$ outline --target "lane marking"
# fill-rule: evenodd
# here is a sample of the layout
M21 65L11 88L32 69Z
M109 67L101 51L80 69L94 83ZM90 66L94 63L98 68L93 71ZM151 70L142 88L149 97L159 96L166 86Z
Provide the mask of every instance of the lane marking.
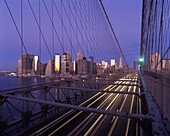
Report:
M108 134L108 136L111 136L116 124L119 117L116 117L116 118ZM126 93L126 95L122 104L119 111L121 112L122 110L128 95ZM128 93L131 89L131 85L128 90Z
M129 117L126 130L125 136L129 135L128 134L130 124L130 120L131 120ZM130 110L130 113L132 113L132 110L134 102L134 98L135 96L133 94L132 98ZM133 90L134 93L136 89L136 86L135 86ZM136 83L134 84L136 85Z
M111 121L112 124L115 119L115 117L114 115Z

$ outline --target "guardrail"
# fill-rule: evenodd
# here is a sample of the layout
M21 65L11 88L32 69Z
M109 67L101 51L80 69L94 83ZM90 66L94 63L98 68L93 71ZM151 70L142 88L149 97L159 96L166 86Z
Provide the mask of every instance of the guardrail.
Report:
M159 87L163 87L163 88L167 87L167 84L163 83L159 81L160 84L158 84L157 79L161 80L161 78L151 79L157 77L154 75L153 77L149 72L149 74L142 71L142 75L139 71L142 85L141 88L145 94L145 101L146 101L145 105L147 108L148 115L150 115L152 119L152 123L151 121L152 127L152 135L157 135L166 136L170 134L169 127L170 129L170 122L167 115L162 110L162 109L159 104L160 104L161 101L166 103L163 104L167 104L168 102L167 96L165 99L164 98L164 97L162 94L162 89ZM170 90L163 90L167 93ZM162 100L167 100L165 101ZM166 94L168 95L170 94ZM162 95L159 95L160 94Z
M142 71L142 74L144 78L144 80L146 84L149 91L150 91L153 98L156 103L160 108L163 111L164 115L170 119L170 107L169 103L170 97L170 78L165 76L164 76L154 73L147 71Z

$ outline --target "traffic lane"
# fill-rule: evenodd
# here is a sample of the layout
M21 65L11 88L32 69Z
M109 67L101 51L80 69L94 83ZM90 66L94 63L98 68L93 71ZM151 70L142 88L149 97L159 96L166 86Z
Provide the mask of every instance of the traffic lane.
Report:
M99 134L106 135L107 135L111 128L114 122L117 117L108 115L105 115L106 118L105 119L101 126L99 127L95 134L96 135L101 135ZM126 95L120 94L120 98L116 101L117 104L112 107L111 110L115 111L119 111L120 107L121 107L125 97L125 96ZM132 88L128 88L131 89L128 91L132 91Z
M128 126L127 127L128 119L129 118L119 117L118 116L118 120L114 128L112 135L119 135L117 134L121 135L125 135L126 134L126 130ZM122 112L130 112L130 111L131 103L133 106L134 102L132 104L132 99L133 95L128 95L124 105L122 109ZM135 130L131 133L132 134L130 135L135 134L136 130L135 131L136 126L131 126L135 128L132 129Z
M68 133L70 131L68 130L75 128L73 127L79 124L79 121L81 121L89 115L87 114L83 114L82 116L83 111L80 115L79 113L81 111L74 111L74 113L69 116L65 119L57 123L52 127L45 131L45 134L43 133L40 135L44 136L42 135L46 136L44 135L49 134L58 128L62 126L66 122L71 119L78 114L79 114L75 119L72 120L67 124L71 123L73 124L68 126L70 127L66 127L69 125L65 125L64 127L65 129L58 130L58 132L63 131L59 134L64 134L67 132L65 131L66 129ZM98 106L99 104L100 103L109 96L109 94L107 94L102 97L102 98L98 100L99 103L97 103L97 102L91 105L90 107L94 107L93 108ZM78 118L79 116L79 120L76 120L76 118ZM100 95L97 99L100 97L101 97ZM94 102L96 100L95 98Z
M57 125L59 126L63 124L63 122L67 120L72 117L80 111L71 110L70 111L66 113L67 114L60 116L62 117L59 121L57 118L55 122L54 120L55 123L51 123L51 125L49 125L49 124L45 126L45 127L38 131L33 134L34 136L34 134L38 134L43 135L43 133L50 133L51 131L51 130L55 129ZM79 105L86 106L88 106L91 102L92 104L92 100L94 101L100 97L102 97L100 96L104 94L100 93L97 93L99 94L95 94L92 98L90 98L81 104ZM104 89L109 89L114 87L111 85L107 87ZM69 116L68 114L69 112Z
M71 126L77 126L75 124L79 125L77 124L81 123L82 119L81 117L79 118L77 118L81 115L78 116L78 117L74 119L63 128L56 133L54 134L59 135L60 135L64 133L65 134L67 135L68 132L69 134L70 127L72 130L73 127ZM92 125L90 124L94 124L92 123L96 121L95 120L99 117L99 114L95 114L96 116L95 117L90 119L90 123L88 123L86 127L85 127L81 133L86 132L84 131L88 130L88 128ZM84 114L85 114L86 117L89 116L90 113L81 112L83 113L80 115ZM97 104L98 105L103 102L98 101L98 102L94 104L96 105ZM109 101L108 100L106 105L108 105L110 103L111 99ZM107 98L102 98L103 101ZM113 96L114 98L116 94L113 94ZM107 96L112 94L106 94ZM106 108L106 106L102 108L102 109ZM124 87L125 90L127 87ZM66 132L65 130L67 130L67 133ZM123 87L122 85L121 87ZM94 106L96 107L98 106Z
M100 120L103 115L104 114L100 115L100 117L96 119L95 119L93 124L91 125L93 126L90 125L89 131L87 125L89 125L89 122L92 120L89 120L90 117L92 119L95 114L92 115L91 113L88 117L88 120L86 118L82 123L81 121L80 125L75 128L69 135L81 135L84 133L80 131L85 131L85 127L88 131L86 132L88 133L97 125L95 124L99 124L97 122ZM110 108L115 102L118 98L118 96L117 94L115 98L113 94L112 95L110 99L111 100L107 102L109 103L105 105L107 106L103 108L99 107L102 109L104 109L109 110ZM124 89L122 90L126 91L126 88L128 87L121 88ZM79 134L80 133L82 134Z
M128 136L134 136L139 135L139 126L137 122L136 123L135 119L130 119L130 123L129 127ZM135 95L134 97L134 101L133 106L132 113L134 113L138 114L139 108L138 109L139 105L138 101L139 97Z
M77 130L80 131L76 133L76 132L71 135L84 135L84 134L88 132L86 131L91 131L86 135L92 135L90 134L94 131L92 130L95 129L95 127L93 128L91 128L93 125L97 125L95 124L94 124L96 120L98 120L101 115L102 114L97 114L99 115L95 114L90 118L90 122L89 120L85 125L84 123L85 127L84 125L82 130L82 128L79 128L83 131ZM113 96L110 101L109 100L107 105L111 104L110 103L114 98ZM116 104L116 106L119 106L119 104ZM104 116L102 116L101 119L102 120ZM88 129L92 129L90 130Z
M92 133L91 131L91 135L100 135L104 136L107 135L107 134L109 131L115 118L115 116L108 115L104 115L101 120L103 122L99 122L99 123L93 131ZM118 111L119 108L120 110L121 104L123 102L124 98L122 94L121 94L117 100L116 103L112 109L114 111Z
M50 129L49 129L50 131L52 130Z
M82 132L82 134L83 134L83 133Z
M74 110L70 110L70 111L66 113L60 117L59 118L61 119L55 119L57 120L53 122L55 123L49 123L52 125L47 124L47 125L43 127L45 128L42 128L34 133L33 135L38 135L36 134L43 135L44 132L49 133L50 133L52 129L56 128L57 124L59 126L63 124L63 122L67 121L68 119L72 117L80 111ZM101 95L103 94L99 93L95 95L91 98L87 100L81 104L79 105L85 106L89 105L91 102L99 98L100 96L101 98Z
M86 118L92 113L89 112L82 112L82 113L71 121L61 129L56 132L55 135L67 135L77 126ZM83 130L84 131L79 132L81 133L80 135L84 133L85 132L86 132L91 125L100 115L101 114L94 114L90 119L90 120ZM97 102L93 105L92 106L92 107L96 107L100 105L106 98L112 94L106 94L107 97L104 97L99 101ZM100 109L102 109L106 108L106 104L107 105L110 103L111 99L109 99L106 103L103 108ZM115 97L115 94L112 96Z

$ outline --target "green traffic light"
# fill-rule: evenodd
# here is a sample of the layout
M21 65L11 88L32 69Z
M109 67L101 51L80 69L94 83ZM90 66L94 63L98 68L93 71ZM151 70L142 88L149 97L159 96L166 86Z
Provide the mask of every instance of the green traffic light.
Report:
M144 58L140 58L139 61L140 62L144 62Z

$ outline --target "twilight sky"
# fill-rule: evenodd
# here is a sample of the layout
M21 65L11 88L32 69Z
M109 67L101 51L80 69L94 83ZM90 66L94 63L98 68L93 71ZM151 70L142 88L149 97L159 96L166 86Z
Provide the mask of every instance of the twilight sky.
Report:
M115 32L128 63L131 66L133 66L133 61L138 60L139 56L140 44L141 22L142 0L103 0L103 3L107 12ZM20 41L16 31L3 0L0 0L0 70L15 70L17 66L17 62L19 57L21 56ZM27 47L33 55L38 55L38 42L38 30L33 27L32 28L24 26L24 31L27 31L27 33L24 33L24 37L29 37L25 41L28 45L32 45ZM18 25L20 25L20 9L18 8L20 4L20 0L7 0L9 4ZM26 16L24 21L32 25L36 26L35 22L30 21L33 17L28 6L28 4L24 4L24 10L26 14L23 15ZM48 54L45 50L45 45L43 45L42 53L47 55L49 57L43 56L46 63L50 59ZM44 27L45 36L48 37L48 34L52 32L48 27ZM112 55L111 51L106 55L114 56L118 56L116 48ZM32 1L33 8L36 8L37 4ZM46 16L44 13L42 18ZM45 0L48 6L48 1ZM36 37L31 35L36 34ZM62 49L56 48L60 51ZM43 25L46 26L45 22ZM108 61L110 58L108 56ZM47 40L51 40L49 39L47 38Z
M129 65L132 66L133 66L133 61L138 60L139 58L140 50L140 46L141 26L141 22L142 16L141 18L142 12L142 0L103 0L103 3L104 5L113 27L114 30L119 41L121 47Z

